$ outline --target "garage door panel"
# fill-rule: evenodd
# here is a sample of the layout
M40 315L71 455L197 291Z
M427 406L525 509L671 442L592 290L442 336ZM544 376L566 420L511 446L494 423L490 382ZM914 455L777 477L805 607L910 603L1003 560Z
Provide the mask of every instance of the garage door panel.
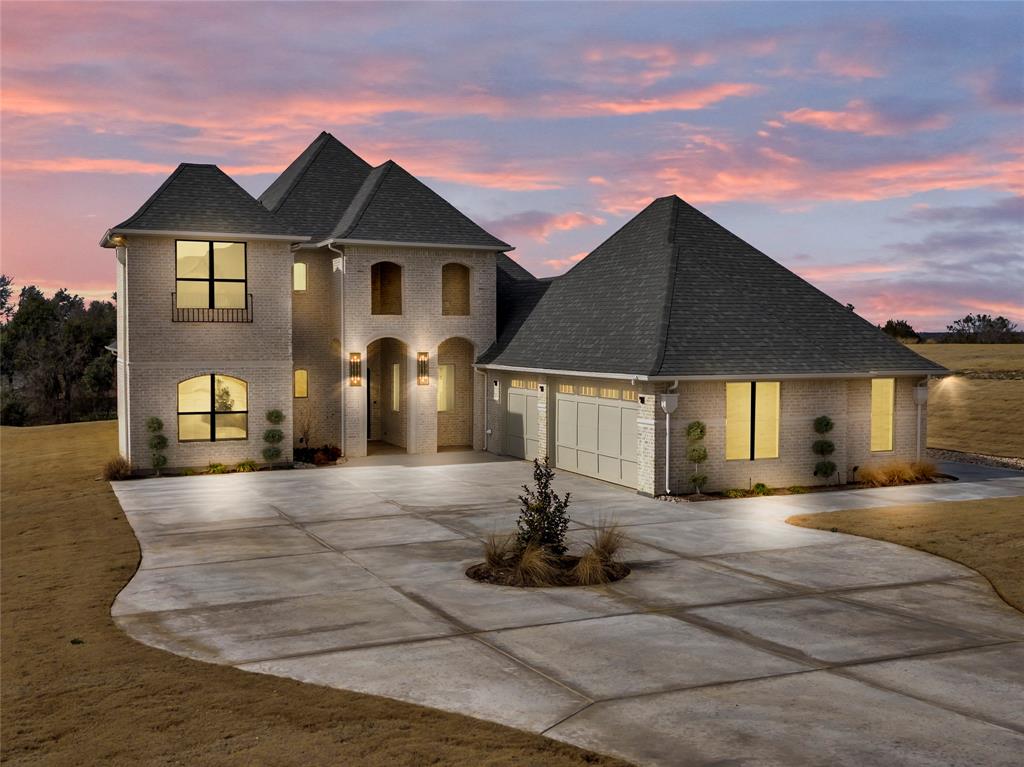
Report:
M573 448L560 445L556 447L556 467L566 469L572 471L578 471L578 464L576 459L577 451Z
M596 453L579 450L577 452L577 467L576 471L591 476L599 476L598 457Z
M556 441L559 445L563 445L575 447L577 443L577 408L575 402L564 400L557 403L556 410Z
M636 444L637 434L636 420L638 409L634 402L599 399L582 395L558 393L555 405L556 412L555 455L557 467L616 483L636 487L637 479Z
M618 456L621 452L622 429L621 424L622 418L621 407L600 404L598 408L598 451L603 454Z
M632 487L636 487L638 482L637 463L635 462L623 460L621 464L621 483Z
M577 447L581 450L592 451L596 452L598 448L598 409L596 404L588 402L577 402L576 406L577 412Z
M627 461L634 462L634 477L635 475L636 447L637 441L637 408L622 408L620 415L621 429L621 457Z
M506 406L506 422L505 453L520 458L531 460L537 456L538 442L537 395L531 392L509 389Z

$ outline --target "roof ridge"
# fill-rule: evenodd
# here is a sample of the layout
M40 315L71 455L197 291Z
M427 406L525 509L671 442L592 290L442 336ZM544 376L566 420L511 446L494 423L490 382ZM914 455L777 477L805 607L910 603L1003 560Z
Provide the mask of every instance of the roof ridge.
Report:
M346 236L357 227L370 204L378 192L384 180L389 174L396 164L393 160L389 159L372 170L382 169L376 178L373 178L373 170L367 177L363 184L373 181L371 187L368 189L366 197L356 212L352 221L344 231L340 232L338 236L342 237ZM356 196L358 199L358 192Z
M320 144L312 154L279 198L276 205L272 208L267 208L270 213L276 213L284 204L301 179L305 176L309 169L327 144L327 137L333 138L332 135L325 131L321 131L321 133L314 142L320 141ZM273 186L273 181L264 192L262 196ZM288 165L281 172L283 173L287 171Z
M136 212L117 226L123 226L141 217L156 201L175 178L180 174L186 163L180 163L177 167L151 195Z
M665 357L677 276L679 255L682 246L675 244L675 235L679 211L680 198L675 195L671 195L672 205L668 236L668 245L670 249L665 287L666 294L663 298L656 343L654 360L650 370L650 375L655 375L660 371Z

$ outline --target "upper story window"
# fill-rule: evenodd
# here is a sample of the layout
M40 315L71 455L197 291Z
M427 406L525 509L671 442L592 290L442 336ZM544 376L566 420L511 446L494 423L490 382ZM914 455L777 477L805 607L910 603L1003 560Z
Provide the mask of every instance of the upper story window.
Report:
M294 372L294 379L293 386L295 398L308 398L308 371L305 369L296 369Z
M470 315L470 269L464 265L456 263L449 263L442 266L442 315Z
M214 441L247 439L247 382L230 376L214 374L193 377L179 383L177 389L178 441Z
M753 382L731 382L726 384L726 460L749 460L778 457L780 390L780 382L757 381Z
M390 262L379 262L371 265L371 314L380 315L402 315L402 269L400 265Z
M300 262L295 262L293 266L293 290L297 292L304 292L307 288L307 267L306 263Z
M176 307L180 309L247 309L247 256L245 243L177 240L176 245Z
M870 450L874 452L883 452L893 450L893 425L895 390L895 378L880 378L871 380L871 421Z

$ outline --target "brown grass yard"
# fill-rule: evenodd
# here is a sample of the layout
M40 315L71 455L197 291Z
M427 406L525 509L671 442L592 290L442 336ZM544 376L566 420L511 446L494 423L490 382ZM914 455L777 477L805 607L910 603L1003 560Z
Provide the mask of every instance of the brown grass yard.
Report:
M928 410L928 447L1009 457L1024 458L1024 430L1018 426L1024 407L1024 344L912 344L910 349L959 373L931 383Z
M96 480L103 462L117 451L114 421L20 429L0 428L2 459L2 636L0 719L3 736L0 760L5 764L89 765L93 764L170 765L466 765L623 765L617 760L592 754L514 729L399 702L196 662L136 643L116 628L108 612L111 602L136 569L140 557L137 542L107 483Z
M824 530L836 528L839 532L892 542L938 555L971 567L986 577L1005 601L1024 612L1024 496L991 499L910 504L892 507L829 512L794 516L787 519L790 524Z

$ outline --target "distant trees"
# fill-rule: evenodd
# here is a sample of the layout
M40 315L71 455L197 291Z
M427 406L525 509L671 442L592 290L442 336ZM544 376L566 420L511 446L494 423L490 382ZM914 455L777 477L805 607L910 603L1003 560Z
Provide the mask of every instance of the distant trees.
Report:
M1004 316L993 317L987 314L969 314L947 326L947 331L943 342L950 343L1024 343L1024 333L1017 330L1017 325Z
M104 348L116 337L116 311L112 302L92 301L86 306L84 298L62 289L48 299L35 285L21 289L16 309L11 303L12 281L6 274L0 276L0 422L12 425L56 423L112 417L116 409L115 376L115 357Z
M895 338L902 340L907 340L920 341L920 337L908 321L889 319L881 328L883 332Z

